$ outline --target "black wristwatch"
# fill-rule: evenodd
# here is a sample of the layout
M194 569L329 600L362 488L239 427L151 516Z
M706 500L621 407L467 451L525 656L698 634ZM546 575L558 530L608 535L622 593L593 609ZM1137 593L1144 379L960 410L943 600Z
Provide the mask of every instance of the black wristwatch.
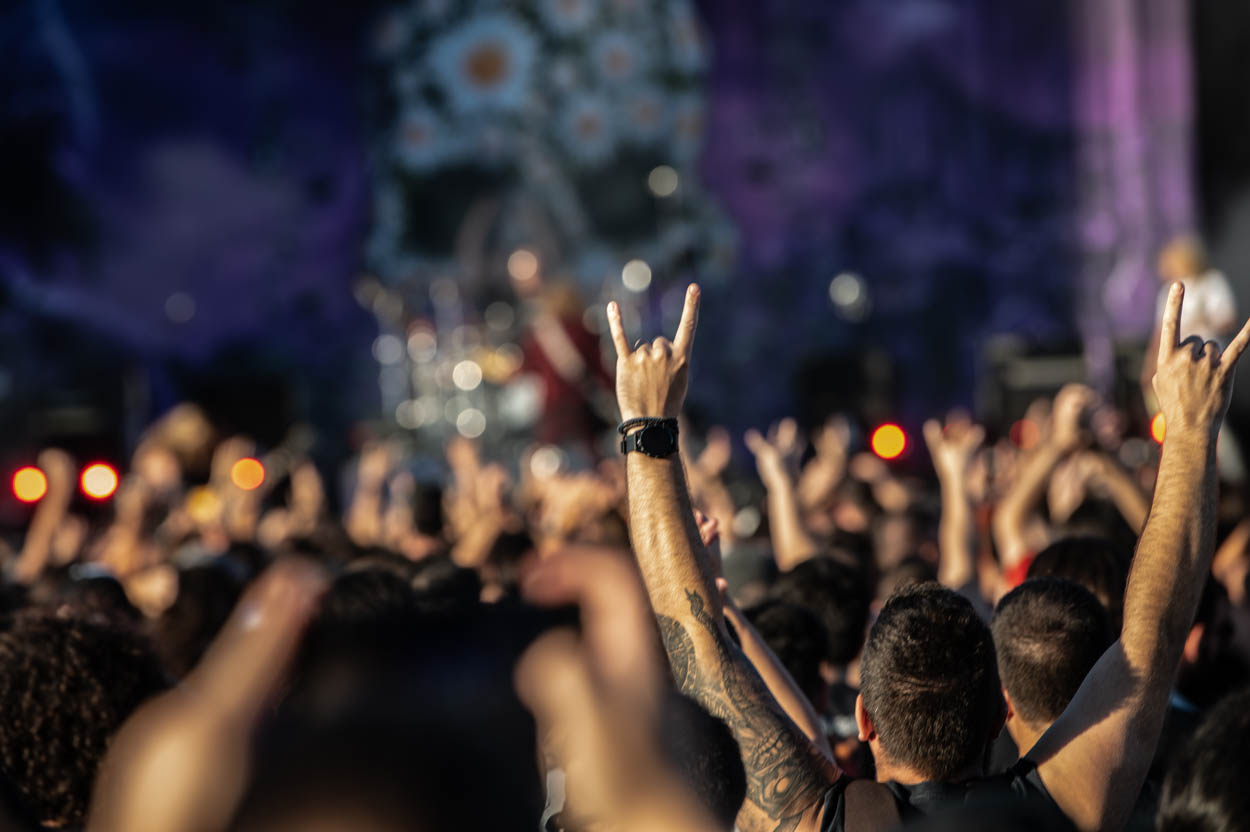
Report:
M642 429L622 436L621 443L621 453L626 454L637 451L654 458L668 458L678 451L678 425L676 419L648 419L632 419L622 424L620 430L623 435L626 430L642 424Z

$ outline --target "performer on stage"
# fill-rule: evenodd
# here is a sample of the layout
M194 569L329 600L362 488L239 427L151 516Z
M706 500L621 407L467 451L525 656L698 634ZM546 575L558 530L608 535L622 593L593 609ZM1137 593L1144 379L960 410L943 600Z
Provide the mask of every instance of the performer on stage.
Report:
M536 438L543 443L579 447L590 452L591 459L599 459L594 439L608 423L602 415L608 412L613 388L613 377L604 366L599 337L589 331L582 321L585 306L574 287L543 280L536 274L532 279L512 281L524 304L525 324L521 345L525 356L521 373L535 375L541 381L541 413L535 429Z

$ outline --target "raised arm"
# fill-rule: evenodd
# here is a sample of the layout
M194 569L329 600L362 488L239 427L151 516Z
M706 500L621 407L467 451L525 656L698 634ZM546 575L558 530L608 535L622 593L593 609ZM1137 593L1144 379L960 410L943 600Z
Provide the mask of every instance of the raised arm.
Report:
M656 615L675 679L681 689L726 723L739 743L748 780L747 800L737 821L742 832L817 829L825 791L838 775L837 768L825 760L777 704L752 666L726 633L710 561L699 536L678 457L655 458L636 451L628 455L627 472L631 537L652 608ZM623 418L677 418L686 395L690 352L697 321L699 291L693 285L687 292L682 319L673 343L661 337L632 351L624 333L619 306L610 304L608 318L617 354L617 396Z
M817 555L820 547L804 526L796 488L793 460L799 450L798 427L794 419L783 419L770 430L767 439L753 428L744 435L746 443L756 459L758 472L766 488L771 539L777 567L784 572Z
M924 426L924 434L940 484L942 505L939 527L939 555L938 580L945 586L959 590L975 577L974 539L975 527L967 484L967 472L972 458L984 440L985 430L964 418L949 419L945 428L936 420L928 420Z
M835 757L824 731L821 720L814 707L797 683L748 618L740 610L728 591L728 583L722 578L718 578L717 583L722 595L722 612L737 635L743 653L759 673L769 691L787 715L828 760L834 761Z
M1215 451L1216 436L1229 402L1234 366L1250 341L1250 321L1222 354L1215 342L1202 343L1197 339L1177 340L1184 287L1172 286L1162 324L1154 388L1169 427L1163 449L1153 503L1137 548L1126 592L1121 636L1092 669L1068 707L1027 756L1038 763L1039 773L1053 798L1080 829L1120 829L1133 809L1157 745L1162 721L1183 648L1213 556L1217 486Z
M1140 535L1143 529L1149 513L1150 501L1139 485L1117 460L1104 452L1089 451L1092 468L1090 483L1098 488L1107 495L1125 521L1134 532Z
M993 520L992 529L995 543L998 548L1002 568L1006 570L1016 566L1028 553L1028 544L1024 530L1027 522L1041 500L1054 469L1065 457L1079 446L1081 440L1080 417L1094 398L1093 392L1082 385L1072 384L1063 388L1055 398L1052 417L1052 428L1047 437L1020 464L1016 479L998 507Z

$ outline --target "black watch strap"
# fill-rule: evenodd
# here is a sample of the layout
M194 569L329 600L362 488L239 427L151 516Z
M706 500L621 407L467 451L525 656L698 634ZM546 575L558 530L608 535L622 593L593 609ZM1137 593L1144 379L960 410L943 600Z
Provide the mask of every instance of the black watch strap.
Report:
M622 454L628 454L636 451L655 458L668 458L678 451L678 427L675 419L646 419L644 420L631 420L623 425L624 430L639 426L643 429L623 435L620 446Z

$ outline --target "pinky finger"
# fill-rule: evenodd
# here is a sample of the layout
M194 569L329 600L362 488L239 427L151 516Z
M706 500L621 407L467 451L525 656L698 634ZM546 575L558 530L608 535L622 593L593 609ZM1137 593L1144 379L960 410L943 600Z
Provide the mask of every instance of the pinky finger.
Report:
M1221 361L1221 369L1226 374L1231 374L1241 356L1250 344L1250 320L1247 320L1239 332L1224 351Z

